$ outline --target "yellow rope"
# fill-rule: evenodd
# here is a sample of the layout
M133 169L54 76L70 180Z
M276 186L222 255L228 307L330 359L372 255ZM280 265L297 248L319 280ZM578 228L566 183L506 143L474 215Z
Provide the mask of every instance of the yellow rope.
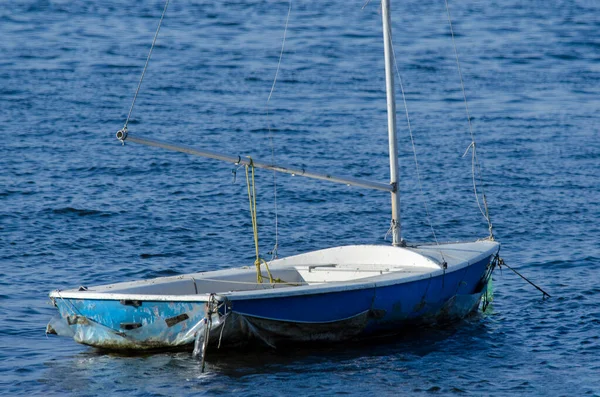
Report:
M258 228L257 222L256 205L255 171L255 169L252 158L248 157L250 160L249 165L245 165L245 170L250 211L251 215L254 239L256 258L255 263L257 274L257 282L262 284L263 280L261 269L261 264L264 263L268 274L270 284L275 282L272 276L267 263L264 259L260 258L259 251ZM251 179L249 173L249 167L251 170Z

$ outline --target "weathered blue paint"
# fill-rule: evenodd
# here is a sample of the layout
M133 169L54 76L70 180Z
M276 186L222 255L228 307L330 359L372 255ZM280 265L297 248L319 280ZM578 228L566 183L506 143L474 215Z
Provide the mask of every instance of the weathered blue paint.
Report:
M145 301L141 302L141 306L137 307L122 304L119 300L88 300L60 299L56 301L60 313L63 318L69 315L79 315L112 329L121 330L120 325L123 323L140 323L144 325L150 324L185 313L193 311L204 306L204 302L159 302Z
M137 307L122 304L119 300L91 300L57 299L55 303L63 320L70 329L73 337L78 342L96 347L114 349L144 349L186 345L192 343L195 335L196 329L205 317L204 302L162 302L144 301ZM172 320L171 325L166 321L185 314L185 318L178 320L174 325ZM136 324L137 328L127 329L127 325Z

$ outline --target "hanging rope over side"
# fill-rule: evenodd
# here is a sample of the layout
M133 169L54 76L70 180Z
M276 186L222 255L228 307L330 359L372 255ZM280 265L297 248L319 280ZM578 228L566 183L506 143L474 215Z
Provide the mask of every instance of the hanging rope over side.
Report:
M132 103L123 128L117 132L117 137L124 145L124 141L127 137L127 129L133 109L145 75L159 32L164 18L167 10L168 6L170 0L166 0L161 17L158 24L157 29L154 36L151 47L148 54L137 88L133 98Z
M264 262L266 268L270 283L274 283L275 281L272 276L266 261L259 256L259 246L258 231L256 209L256 199L255 176L255 169L253 161L251 157L247 157L250 159L250 164L245 166L245 170L249 203L251 216L255 248L256 258L255 263L257 274L257 283L262 283L263 281L261 266Z
M493 229L489 213L485 192L483 187L481 167L476 154L476 145L472 125L467 99L466 92L455 39L452 22L450 14L448 0L444 0L446 8L447 15L454 51L461 86L468 124L471 139L471 143L467 149L466 154L472 147L472 175L474 191L476 198L477 204L482 214L487 222L491 240L494 240ZM482 209L477 188L476 178L478 178L481 187L483 206L484 209Z

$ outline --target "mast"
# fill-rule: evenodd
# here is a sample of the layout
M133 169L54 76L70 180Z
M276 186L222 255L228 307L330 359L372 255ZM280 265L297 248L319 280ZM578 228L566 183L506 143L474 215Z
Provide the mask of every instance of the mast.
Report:
M394 84L393 65L393 53L391 33L390 0L382 0L382 15L384 46L387 104L389 148L390 170L390 184L393 188L391 192L391 200L392 218L391 222L392 242L393 246L399 246L403 244L401 237L400 208L398 181L398 159L396 129L396 110Z

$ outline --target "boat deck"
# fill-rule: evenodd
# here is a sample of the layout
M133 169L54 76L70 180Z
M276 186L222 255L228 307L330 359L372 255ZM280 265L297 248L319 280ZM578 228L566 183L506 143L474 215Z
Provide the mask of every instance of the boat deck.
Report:
M436 274L442 271L442 265L445 261L449 269L465 266L487 257L498 248L498 243L487 241L438 245L423 245L408 247L373 246L367 245L338 247L316 251L276 260L268 264L275 283L270 283L265 266L262 267L263 283L258 283L255 266L247 266L230 269L145 280L104 285L84 289L61 291L54 296L61 297L68 296L76 298L95 296L127 296L142 295L146 297L175 296L188 296L258 291L305 286L310 288L322 285L356 285L362 283L397 282Z

